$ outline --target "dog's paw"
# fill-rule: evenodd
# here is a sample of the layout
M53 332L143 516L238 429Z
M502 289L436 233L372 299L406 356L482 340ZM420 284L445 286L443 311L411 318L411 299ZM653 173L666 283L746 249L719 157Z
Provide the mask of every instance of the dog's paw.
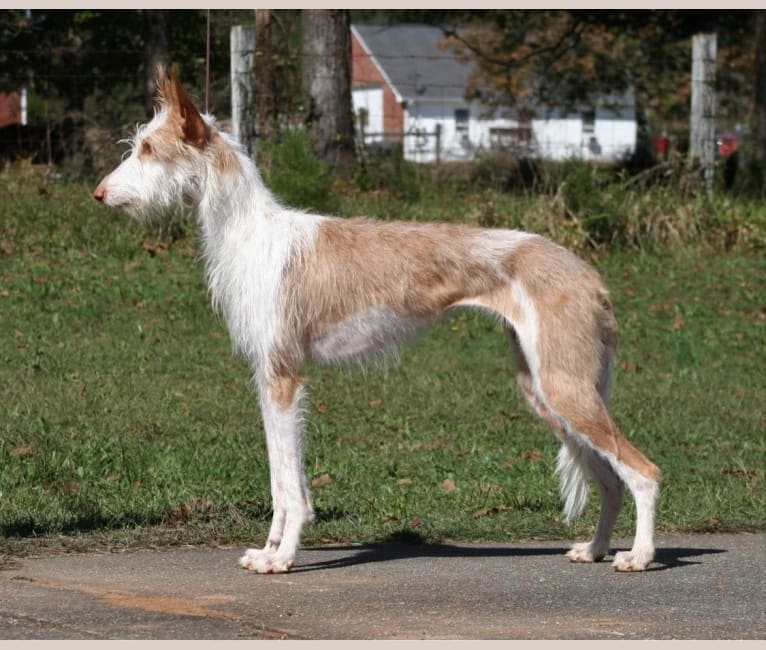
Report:
M623 572L639 572L645 570L653 560L655 552L651 549L646 551L626 551L617 553L612 565L616 571Z
M591 542L575 543L570 550L566 553L566 557L573 563L588 563L597 562L603 559L606 554L606 550L595 549Z
M286 573L293 565L293 559L289 558L281 557L277 554L255 549L248 549L240 559L239 564L242 568L262 574L267 574Z

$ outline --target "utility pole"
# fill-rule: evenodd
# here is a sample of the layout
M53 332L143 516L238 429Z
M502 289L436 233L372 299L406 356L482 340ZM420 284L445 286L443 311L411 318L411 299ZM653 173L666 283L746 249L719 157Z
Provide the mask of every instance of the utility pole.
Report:
M705 185L708 196L713 196L714 167L716 148L715 119L715 85L717 42L716 33L711 34L697 34L693 36L692 88L691 103L690 138L689 157L699 160L703 168Z

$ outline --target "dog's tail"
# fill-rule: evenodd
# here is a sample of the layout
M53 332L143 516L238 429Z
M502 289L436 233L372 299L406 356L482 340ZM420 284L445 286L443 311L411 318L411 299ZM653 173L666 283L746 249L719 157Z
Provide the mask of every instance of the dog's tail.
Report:
M588 450L569 436L564 441L558 454L556 472L560 479L560 489L562 498L564 502L564 518L567 523L581 515L587 502L589 494L589 472L587 466Z

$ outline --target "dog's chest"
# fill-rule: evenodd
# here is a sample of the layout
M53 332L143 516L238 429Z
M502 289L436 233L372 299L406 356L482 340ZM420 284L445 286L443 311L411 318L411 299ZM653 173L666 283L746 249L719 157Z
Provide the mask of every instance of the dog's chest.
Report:
M227 228L226 232L205 242L208 283L213 304L223 316L235 347L253 361L266 356L278 335L281 326L284 271L290 259L310 236L309 229L287 222L256 223Z

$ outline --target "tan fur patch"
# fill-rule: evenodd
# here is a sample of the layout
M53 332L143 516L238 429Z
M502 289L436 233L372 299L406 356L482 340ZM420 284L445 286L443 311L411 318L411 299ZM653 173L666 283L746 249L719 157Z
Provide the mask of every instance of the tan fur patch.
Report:
M460 306L464 305L471 306L478 305L502 315L512 322L517 324L524 322L525 316L520 304L515 300L509 287L504 286L471 299L457 302L455 306Z
M299 376L281 376L269 382L268 387L269 395L281 409L285 410L289 408L294 404L296 396L303 382L303 377Z
M553 409L568 421L577 432L586 436L594 446L614 455L617 460L624 463L642 475L657 481L661 481L661 470L650 461L628 440L620 432L612 420L606 407L593 387L572 381L570 376L544 376L542 389Z
M358 219L329 219L320 225L314 247L306 256L289 269L285 279L285 292L288 297L286 315L294 317L293 326L299 330L300 340L307 341L322 335L323 329L350 316L375 306L385 306L399 314L424 319L436 317L445 309L462 299L491 291L502 284L501 268L484 257L474 238L482 231L473 227L448 224L382 223Z
M239 160L230 146L226 145L220 135L215 131L209 141L208 147L208 151L213 155L216 168L223 174L240 174L242 170Z
M613 347L616 340L616 322L612 313L608 295L598 275L591 267L567 250L547 240L540 238L520 243L513 255L512 265L537 310L539 323L538 351L542 375L565 371L573 377L586 378L597 384L607 346Z

